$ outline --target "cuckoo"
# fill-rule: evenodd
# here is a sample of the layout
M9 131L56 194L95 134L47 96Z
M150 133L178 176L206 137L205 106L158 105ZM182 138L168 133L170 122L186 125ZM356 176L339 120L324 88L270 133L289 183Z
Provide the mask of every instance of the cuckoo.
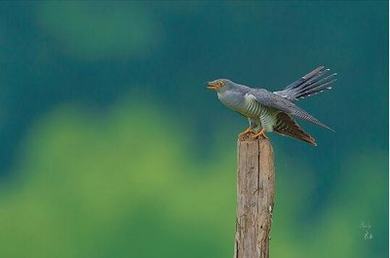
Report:
M285 87L283 90L271 92L265 89L259 88L253 88L233 82L227 79L219 79L209 82L207 88L217 91L218 99L226 106L247 118L249 122L249 127L240 134L240 138L247 135L255 138L262 137L268 138L264 132L275 132L282 135L292 137L306 142L313 145L316 145L315 139L301 128L294 118L305 120L332 131L335 131L301 108L293 103L301 99L314 95L327 90L331 89L331 85L336 79L336 73L330 73L328 68L321 66Z

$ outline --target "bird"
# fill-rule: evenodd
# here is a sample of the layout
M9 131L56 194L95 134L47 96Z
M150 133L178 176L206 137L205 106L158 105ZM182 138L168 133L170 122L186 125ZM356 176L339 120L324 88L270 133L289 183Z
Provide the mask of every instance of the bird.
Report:
M300 125L295 120L295 118L308 121L318 126L325 128L334 132L334 130L295 104L298 100L315 95L324 91L332 89L331 84L335 82L337 73L330 73L331 70L322 65L295 81L288 85L282 90L272 92L266 89L260 88L254 88L241 84L236 83L228 79L217 79L207 83L207 88L216 91L218 99L227 107L247 118L249 123L249 127L239 134L239 137L245 137L250 135L257 140L259 137L268 138L266 133L271 132L275 132L281 135L295 138L315 146L317 145L316 141L313 136L304 131Z

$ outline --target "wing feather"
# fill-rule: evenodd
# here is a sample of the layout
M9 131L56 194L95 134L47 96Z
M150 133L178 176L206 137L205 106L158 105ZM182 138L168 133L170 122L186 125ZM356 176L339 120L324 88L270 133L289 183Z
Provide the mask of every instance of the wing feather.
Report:
M323 127L332 131L335 131L324 124L304 110L297 106L292 102L287 99L268 91L264 89L251 89L249 94L253 95L258 102L263 105L269 107L282 111L297 118L308 121L317 125Z
M275 126L274 127L274 131L282 135L286 135L306 142L310 144L315 146L317 145L314 138L303 130L289 115L283 112L279 112L277 116L277 121Z

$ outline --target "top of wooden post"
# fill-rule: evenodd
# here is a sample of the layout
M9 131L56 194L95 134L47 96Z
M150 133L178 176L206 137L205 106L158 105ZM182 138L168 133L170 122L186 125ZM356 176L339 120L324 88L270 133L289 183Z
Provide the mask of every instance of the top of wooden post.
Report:
M268 138L260 137L255 139L253 136L255 134L253 134L247 133L249 134L242 135L240 136L239 134L238 139L239 142L244 142L245 140L245 142L264 141L269 143L269 144L271 143L269 139Z

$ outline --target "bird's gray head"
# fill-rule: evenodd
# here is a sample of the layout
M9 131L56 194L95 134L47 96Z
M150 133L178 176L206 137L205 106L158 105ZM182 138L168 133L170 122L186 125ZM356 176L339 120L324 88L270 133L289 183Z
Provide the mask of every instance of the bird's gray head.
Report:
M233 86L234 88L234 83L231 81L227 79L219 79L209 82L207 88L210 89L214 90L218 92L224 91L232 88Z

